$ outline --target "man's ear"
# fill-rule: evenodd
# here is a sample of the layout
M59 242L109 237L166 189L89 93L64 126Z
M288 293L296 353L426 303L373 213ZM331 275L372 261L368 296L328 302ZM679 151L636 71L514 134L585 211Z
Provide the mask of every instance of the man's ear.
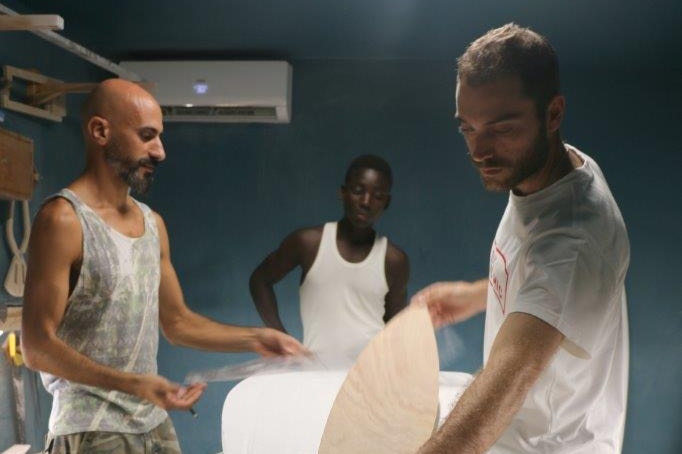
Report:
M549 103L546 114L547 133L548 137L553 135L559 131L564 116L565 108L565 98L561 95L556 95Z
M345 192L346 192L346 187L343 185L341 185L338 190L337 195L337 196L339 200L343 200Z
M109 122L104 118L97 116L93 116L88 122L86 126L87 130L87 134L92 141L97 144L101 146L107 144L110 138L110 134L111 132Z

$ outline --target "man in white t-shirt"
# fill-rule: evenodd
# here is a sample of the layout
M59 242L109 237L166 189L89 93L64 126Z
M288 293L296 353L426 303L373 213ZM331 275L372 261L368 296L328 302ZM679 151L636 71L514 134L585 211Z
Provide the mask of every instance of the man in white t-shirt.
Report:
M458 61L457 98L457 117L474 166L478 169L485 188L491 190L510 191L509 200L491 248L489 278L474 282L442 282L427 287L414 296L413 303L428 305L436 326L461 321L485 309L484 365L441 429L420 449L419 454L451 452L464 453L617 453L621 451L626 405L628 377L628 329L624 281L629 262L629 242L621 214L598 165L590 157L562 141L559 131L565 108L564 98L559 94L558 59L547 39L530 30L509 24L489 32L472 43Z

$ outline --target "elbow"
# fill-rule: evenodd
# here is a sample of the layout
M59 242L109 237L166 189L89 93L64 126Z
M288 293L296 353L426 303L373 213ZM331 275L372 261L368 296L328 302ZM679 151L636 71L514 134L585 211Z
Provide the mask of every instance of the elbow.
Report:
M31 337L22 332L20 347L23 362L26 367L37 372L44 370L41 359L44 355L45 347L31 338Z
M258 286L259 281L258 276L258 270L255 270L251 275L249 279L249 288L252 295L254 294L255 290Z
M169 323L162 323L161 328L164 336L168 343L172 346L181 346L183 345L181 333L179 331L177 327Z
M188 311L180 315L176 315L175 317L162 319L160 324L162 332L167 341L173 346L190 346L192 338L197 336L197 331L194 326L195 320L192 313Z
M260 300L259 296L264 294L271 290L273 286L274 282L269 281L264 274L260 269L256 269L251 275L249 281L249 287L251 295L256 305L259 305Z
M257 268L251 275L249 281L249 288L252 296L258 293L261 288L267 284L267 283L260 268Z
M40 373L41 369L35 354L30 349L22 348L22 359L24 364L27 368Z
M164 336L169 344L174 347L176 346L180 346L182 345L177 338L165 334Z

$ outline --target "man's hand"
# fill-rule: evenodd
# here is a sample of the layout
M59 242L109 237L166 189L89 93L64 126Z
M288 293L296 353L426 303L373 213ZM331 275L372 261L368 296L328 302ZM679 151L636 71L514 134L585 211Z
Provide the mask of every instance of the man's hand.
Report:
M287 334L271 328L256 328L256 335L251 350L263 356L301 355L309 353L298 340Z
M428 308L434 327L438 328L445 325L463 321L485 310L487 293L487 280L481 280L474 282L457 281L453 282L437 282L426 287L413 296L410 304L424 305Z
M141 375L137 381L134 388L133 393L139 397L149 401L162 408L168 410L188 410L198 401L206 387L206 383L197 383L184 387L171 382L160 376L156 375Z

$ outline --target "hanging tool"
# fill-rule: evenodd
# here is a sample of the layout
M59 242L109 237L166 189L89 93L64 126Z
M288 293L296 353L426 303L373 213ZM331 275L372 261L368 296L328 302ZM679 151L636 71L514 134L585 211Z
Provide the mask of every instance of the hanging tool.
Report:
M9 217L6 223L6 232L8 245L13 255L4 284L5 289L11 296L18 297L23 297L27 266L25 256L27 249L31 230L30 219L29 205L28 201L22 201L24 231L22 241L20 246L17 245L14 233L14 223L15 201L11 201L9 208Z

